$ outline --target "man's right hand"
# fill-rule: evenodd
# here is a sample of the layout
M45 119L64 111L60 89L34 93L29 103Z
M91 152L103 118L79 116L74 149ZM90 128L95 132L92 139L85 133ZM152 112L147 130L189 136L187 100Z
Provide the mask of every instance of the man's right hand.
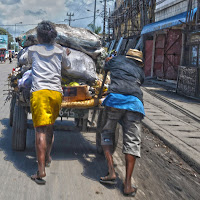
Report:
M111 57L107 57L105 60L105 62L107 62L113 58Z

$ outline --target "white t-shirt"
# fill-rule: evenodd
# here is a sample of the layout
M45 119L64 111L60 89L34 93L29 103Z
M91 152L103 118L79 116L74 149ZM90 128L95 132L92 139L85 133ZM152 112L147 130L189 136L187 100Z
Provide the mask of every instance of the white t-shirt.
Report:
M31 92L32 92L44 89L52 90L61 92L62 94L61 79L61 70L62 68L69 69L71 64L66 53L66 50L61 46L57 44L51 45L53 44L37 44L39 45L35 45L28 47L24 54L19 58L19 62L22 64L28 64L32 65L32 83Z

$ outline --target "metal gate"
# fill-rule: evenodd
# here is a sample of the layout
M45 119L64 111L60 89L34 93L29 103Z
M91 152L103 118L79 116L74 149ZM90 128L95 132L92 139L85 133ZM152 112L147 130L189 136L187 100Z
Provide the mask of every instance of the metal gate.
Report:
M180 64L181 53L182 41L182 35L181 30L168 29L166 34L161 34L157 35L155 47L154 67L154 76L156 76L165 79L176 80L177 78L178 71L178 67Z
M152 58L153 42L153 40L147 40L145 43L145 63L144 67L145 65L144 69L145 75L146 77L151 76L151 72Z

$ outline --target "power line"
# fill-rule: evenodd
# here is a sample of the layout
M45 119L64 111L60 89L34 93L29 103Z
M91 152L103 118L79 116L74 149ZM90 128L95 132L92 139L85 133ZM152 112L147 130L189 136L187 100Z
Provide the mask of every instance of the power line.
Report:
M91 18L94 16L89 16L91 17L87 17L75 19L73 21L84 19Z
M84 19L92 18L95 16L90 16L86 17L74 19L72 20L71 18L71 21L83 20ZM21 24L23 25L18 25L18 27L21 27L24 26L22 27L27 26L36 26L39 24ZM14 24L10 24L4 25L6 24L0 24L0 28L2 26L7 27L5 26L11 27L16 25ZM53 22L56 23L60 23L65 21L59 21L57 22ZM101 17L100 14L98 16L97 14L95 20L97 17Z
M21 26L19 27L24 26L28 26L39 25L37 24L24 24L22 25L18 25L18 27ZM0 25L1 26L15 26L15 24L11 25Z

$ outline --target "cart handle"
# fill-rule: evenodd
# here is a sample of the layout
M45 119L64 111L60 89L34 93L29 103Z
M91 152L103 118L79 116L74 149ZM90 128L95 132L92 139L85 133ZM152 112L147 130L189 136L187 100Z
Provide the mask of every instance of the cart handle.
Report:
M100 91L98 95L98 99L101 99L104 86L108 72L106 69L104 77Z

